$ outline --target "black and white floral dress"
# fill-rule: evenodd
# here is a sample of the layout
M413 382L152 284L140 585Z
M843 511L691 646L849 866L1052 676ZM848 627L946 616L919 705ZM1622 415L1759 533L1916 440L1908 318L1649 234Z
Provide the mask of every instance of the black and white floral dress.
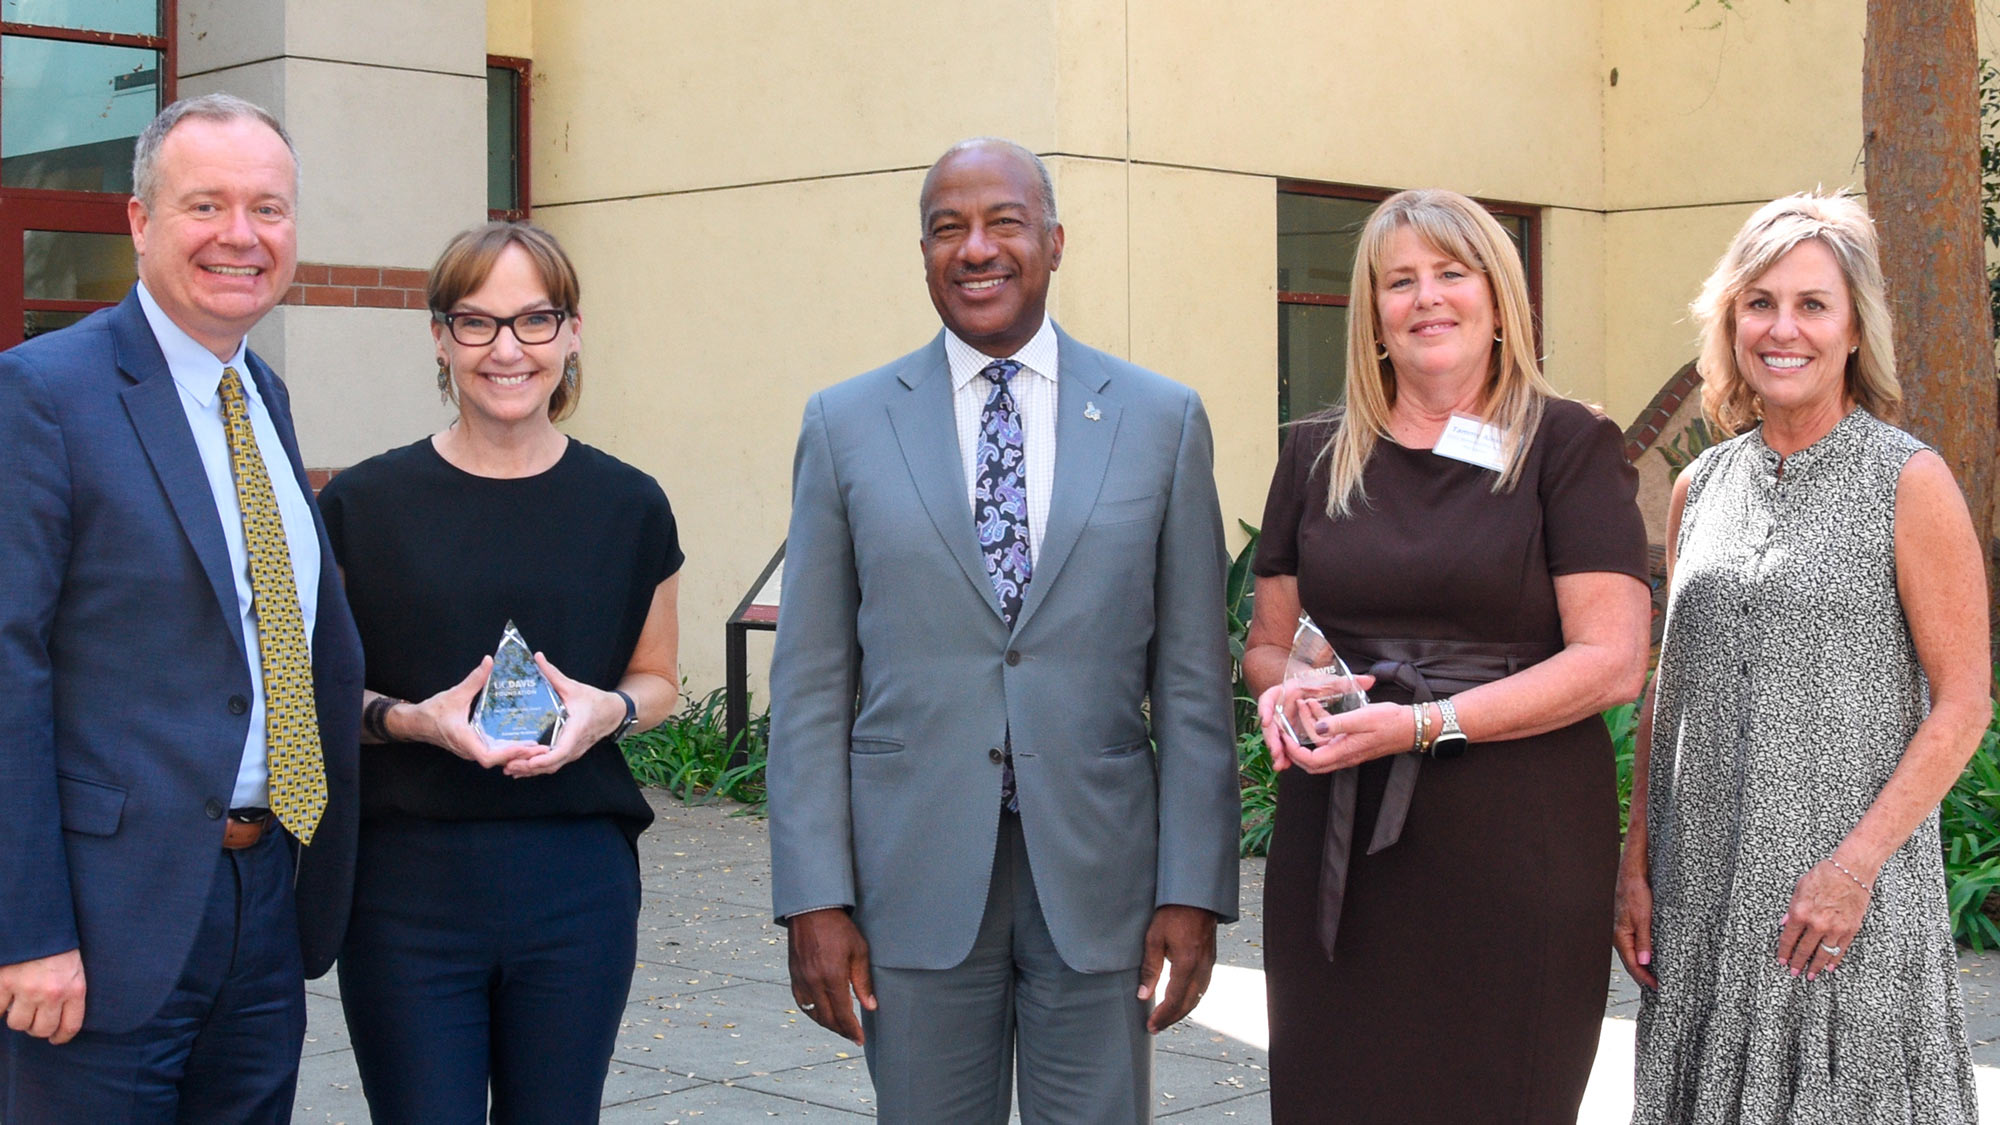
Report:
M1839 968L1810 982L1777 963L1778 925L1800 876L1834 850L1885 786L1928 708L1928 693L1897 591L1894 528L1898 475L1923 443L1857 408L1812 446L1781 460L1757 429L1706 451L1694 464L1681 526L1659 678L1649 778L1649 855L1654 902L1653 965L1661 987L1645 997L1639 1021L1634 1122L1685 1125L1973 1124L1978 1115L1934 812L1884 865L1862 927Z

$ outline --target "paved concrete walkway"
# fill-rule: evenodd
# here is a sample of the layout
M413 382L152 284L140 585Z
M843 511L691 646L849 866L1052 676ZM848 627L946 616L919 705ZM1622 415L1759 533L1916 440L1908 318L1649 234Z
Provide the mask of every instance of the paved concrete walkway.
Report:
M872 1116L872 1092L860 1052L795 1011L787 981L783 933L769 922L768 840L762 819L731 815L731 807L685 805L649 791L660 818L641 841L642 894L637 970L605 1093L602 1121L622 1125L723 1125L793 1119L854 1122ZM1194 1017L1158 1037L1155 1051L1157 1117L1165 1122L1269 1122L1261 962L1263 861L1247 860L1242 868L1242 922L1221 930L1217 978ZM308 983L309 1026L294 1119L300 1123L360 1125L369 1121L342 1020L336 977ZM1606 1032L1582 1121L1594 1125L1625 1121L1630 1109L1631 1022L1637 1007L1637 989L1615 968L1610 975ZM1983 1120L2000 1125L2000 1068L2000 1031L2000 954L1960 957L1976 1061L1981 1064Z

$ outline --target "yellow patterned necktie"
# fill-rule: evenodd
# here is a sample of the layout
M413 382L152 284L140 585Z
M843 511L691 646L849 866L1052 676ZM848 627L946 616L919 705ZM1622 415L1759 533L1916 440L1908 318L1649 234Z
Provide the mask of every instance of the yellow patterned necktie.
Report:
M284 526L250 420L240 375L233 367L225 367L220 388L231 460L247 550L264 686L270 804L281 823L303 844L309 844L325 808L327 793L313 691L311 660Z

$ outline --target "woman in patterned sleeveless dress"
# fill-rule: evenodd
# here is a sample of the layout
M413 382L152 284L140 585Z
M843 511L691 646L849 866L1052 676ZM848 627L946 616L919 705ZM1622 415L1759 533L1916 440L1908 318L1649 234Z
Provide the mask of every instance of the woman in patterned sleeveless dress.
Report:
M1741 229L1692 308L1702 328L1703 409L1730 439L1706 451L1675 482L1669 526L1671 597L1658 677L1640 729L1630 829L1620 871L1615 946L1645 991L1638 1032L1635 1123L1839 1125L1974 1123L1977 1113L1941 865L1937 806L1963 768L1991 714L1983 565L1968 509L1941 457L1887 422L1900 400L1872 222L1853 198L1807 194L1766 204Z

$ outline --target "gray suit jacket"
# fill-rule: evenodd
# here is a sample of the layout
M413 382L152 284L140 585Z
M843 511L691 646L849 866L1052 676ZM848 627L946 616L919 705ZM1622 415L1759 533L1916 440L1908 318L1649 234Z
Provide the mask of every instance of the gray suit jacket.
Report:
M1226 564L1206 416L1193 391L1058 333L1060 364L1056 467L1046 536L1016 625L1008 630L984 568L967 493L942 334L915 353L814 395L806 409L795 462L794 496L772 681L769 783L776 915L835 905L850 905L878 966L930 969L954 967L970 952L985 904L998 827L1001 747L1011 731L1022 820L1036 885L1057 951L1073 969L1106 972L1137 966L1154 907L1175 902L1236 916L1239 803L1223 591Z

